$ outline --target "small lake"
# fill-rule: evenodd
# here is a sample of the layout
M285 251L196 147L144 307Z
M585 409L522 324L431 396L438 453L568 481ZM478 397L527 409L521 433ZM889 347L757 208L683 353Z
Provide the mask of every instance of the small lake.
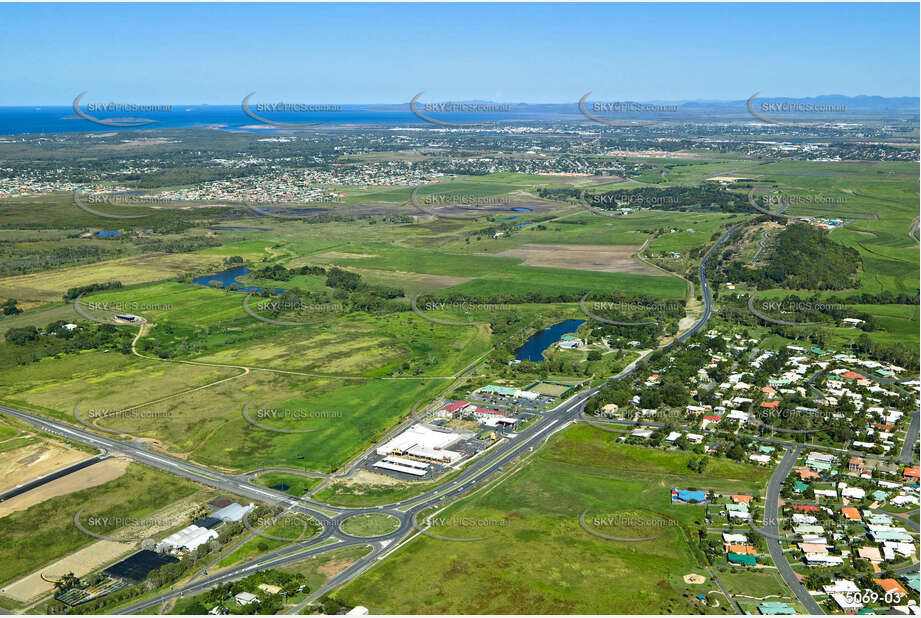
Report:
M101 230L96 233L96 237L115 237L120 236L120 232L112 230Z
M519 216L509 216L511 217L506 217L502 219L504 220L515 220L519 218Z
M199 277L191 282L209 287L210 282L215 281L220 282L220 288L227 288L235 285L241 291L250 292L254 291L259 292L262 288L254 286L243 287L243 284L236 279L247 274L251 271L245 266L238 266L216 273ZM273 293L282 293L285 289L276 288Z
M531 336L517 352L515 359L520 360L534 362L539 362L544 361L543 352L548 349L551 345L560 341L563 335L571 333L575 333L578 327L585 322L585 320L575 319L570 319L553 325Z
M510 209L514 212L532 212L532 209L524 207L514 207Z

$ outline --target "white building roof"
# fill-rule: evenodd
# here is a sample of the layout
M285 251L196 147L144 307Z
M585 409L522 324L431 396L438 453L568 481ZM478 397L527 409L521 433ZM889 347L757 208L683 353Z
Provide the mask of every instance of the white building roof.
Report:
M165 551L175 549L184 548L192 551L210 539L217 539L219 535L215 531L200 527L193 524L161 540L156 546L158 550Z
M428 425L419 423L413 425L405 431L377 448L378 455L388 455L394 452L408 452L412 449L416 450L421 449L420 453L443 449L460 440L460 434L452 432L439 431Z
M245 507L235 502L214 512L211 516L226 522L234 522L241 521L246 514L256 507L252 503Z

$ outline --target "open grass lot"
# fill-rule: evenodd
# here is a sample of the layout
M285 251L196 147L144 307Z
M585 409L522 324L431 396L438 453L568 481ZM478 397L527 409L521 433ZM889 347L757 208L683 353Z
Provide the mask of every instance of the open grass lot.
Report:
M242 418L242 402L236 408L225 408L219 431L215 431L195 452L194 458L202 463L237 470L246 470L275 465L285 465L326 472L338 468L380 438L387 430L409 414L414 404L419 401L429 401L444 386L437 381L382 381L376 380L356 384L333 381L319 381L315 383L316 389L303 395L281 400L265 407L313 412L329 412L335 415L328 418L291 419L286 421L265 421L266 425L298 430L315 429L309 433L281 434L250 425ZM228 390L226 396L237 399L241 394L244 398L250 393ZM262 404L253 403L251 416L255 417L255 410Z
M436 515L448 522L431 529L439 535L461 538L486 537L480 542L451 542L421 535L383 562L333 594L345 603L366 605L374 613L646 613L652 609L666 613L713 612L684 594L698 594L697 588L681 583L681 575L701 569L686 539L687 527L703 519L703 507L670 505L669 490L675 485L755 491L763 485L767 472L743 464L717 463L702 476L687 470L687 455L613 444L614 434L579 425L554 436L534 459L498 486L485 486L480 492ZM592 513L613 513L672 519L680 524L659 529L662 534L652 541L616 542L590 535L579 526L579 515L587 508ZM483 522L505 521L504 525L447 528L464 517ZM652 456L648 465L641 451Z
M278 472L267 472L259 475L253 479L255 483L266 487L279 489L293 496L302 496L322 481L321 478L306 476L292 473ZM287 486L287 489L281 489L282 486Z
M223 568L254 557L259 555L294 543L308 540L316 535L320 529L318 525L312 517L298 514L286 513L274 519L268 517L266 523L253 518L248 520L253 528L259 530L262 534L278 538L268 538L268 536L255 535L225 556L218 563L218 567ZM275 522L270 525L264 526L267 522ZM247 536L252 535L247 531Z
M390 515L375 513L356 515L344 520L341 526L342 530L348 534L361 537L370 537L379 536L394 531L399 527L400 523L397 519Z
M81 415L86 420L91 410L122 410L137 407L160 415L112 417L100 420L99 425L112 429L129 431L154 439L171 452L187 453L200 462L240 472L278 464L328 471L349 460L407 414L418 401L427 402L447 386L448 380L339 380L255 371L209 388L185 392L195 387L242 373L238 370L151 361L121 355L93 352L46 361L2 373L0 389L5 400L76 424L72 407L82 400ZM263 424L310 433L276 433L246 423L242 414L245 403L252 402L250 416L256 418L259 409L288 409L301 415L268 420Z
M626 157L625 160L650 165L653 169L633 180L637 183L652 184L663 187L684 183L689 184L698 184L712 177L725 176L748 178L757 171L762 163L755 161L738 159L721 155L719 160L713 160L714 155L710 153L703 153L697 157L677 158L638 158Z
M56 559L97 541L75 528L73 517L78 510L85 509L84 518L91 516L115 518L140 518L195 492L198 488L195 484L160 471L130 463L125 474L101 486L76 492L46 500L27 509L0 518L0 538L4 539L0 547L0 582L7 582L27 574ZM92 531L102 534L110 533L116 525L97 525Z

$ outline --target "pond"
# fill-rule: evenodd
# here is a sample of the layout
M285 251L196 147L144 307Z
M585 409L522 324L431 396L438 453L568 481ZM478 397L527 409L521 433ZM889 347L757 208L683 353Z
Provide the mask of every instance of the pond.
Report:
M517 352L515 359L520 360L534 362L539 362L544 361L543 352L548 349L551 345L560 341L563 335L571 333L575 333L578 327L585 322L585 320L575 319L570 319L553 325L531 336Z
M234 286L241 291L249 292L254 291L259 292L262 288L254 286L245 286L236 279L247 274L251 271L245 266L238 266L216 273L195 278L192 282L200 285L209 286L211 282L219 282L220 285L214 287L226 288ZM282 293L285 289L275 288L274 293Z

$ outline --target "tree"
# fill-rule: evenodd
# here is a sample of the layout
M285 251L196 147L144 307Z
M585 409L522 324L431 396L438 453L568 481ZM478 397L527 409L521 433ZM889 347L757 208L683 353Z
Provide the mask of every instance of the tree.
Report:
M10 298L2 305L2 311L4 315L14 315L22 313L22 309L17 307L17 300Z

